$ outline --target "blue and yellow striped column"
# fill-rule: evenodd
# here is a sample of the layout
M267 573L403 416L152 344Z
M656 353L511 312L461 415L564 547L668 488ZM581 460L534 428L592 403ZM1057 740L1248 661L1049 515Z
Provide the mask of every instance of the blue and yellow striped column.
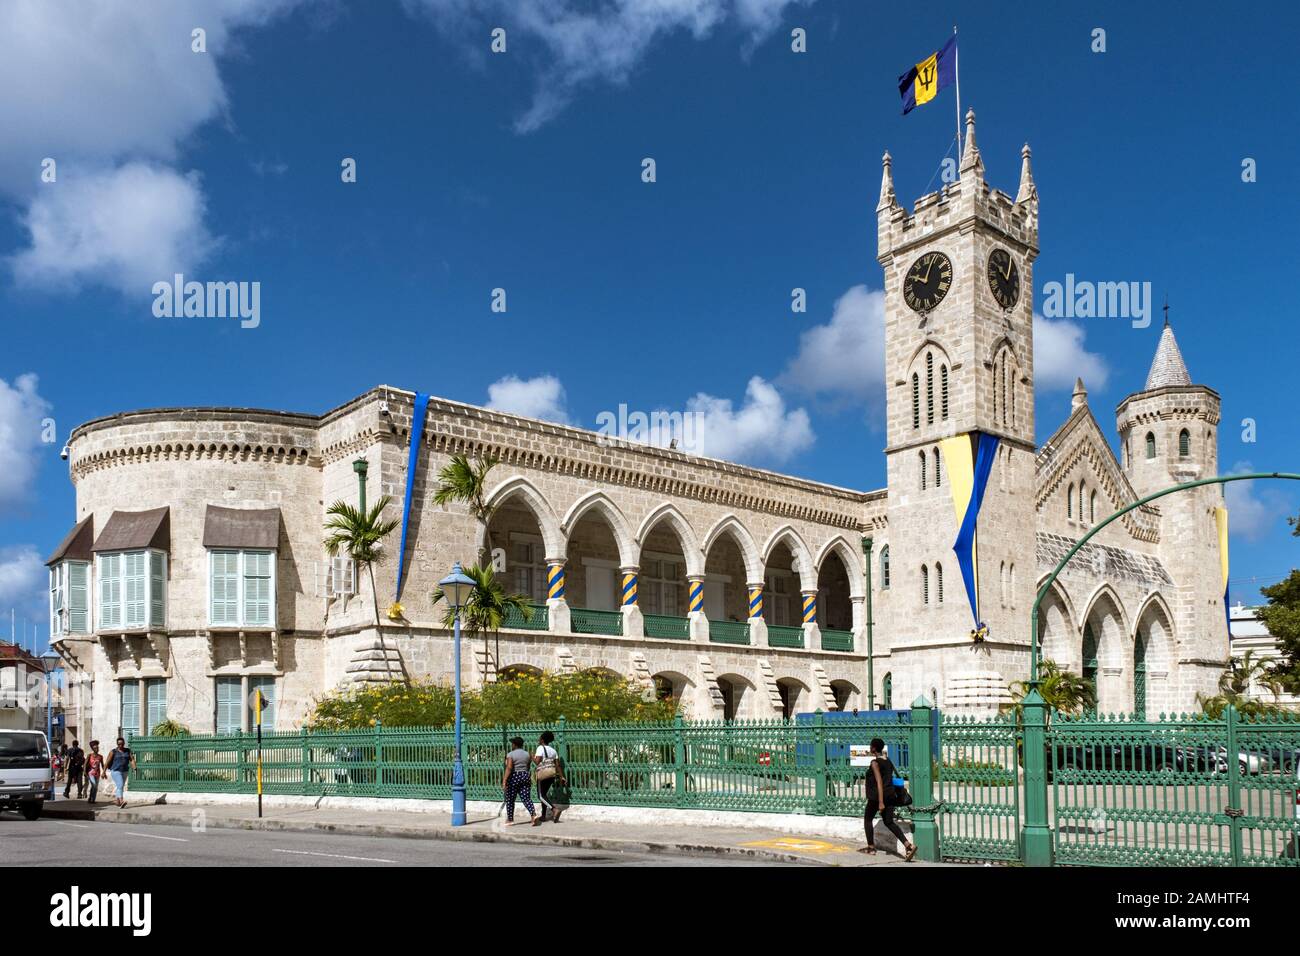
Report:
M626 567L621 569L622 590L621 591L621 606L626 607L638 605L638 587L639 567Z
M763 584L748 584L748 594L749 616L750 620L763 618Z
M817 599L818 593L815 589L810 591L802 591L802 622L804 625L817 624Z
M690 614L703 613L704 609L704 578L700 576L688 576L688 610Z
M565 560L548 559L547 576L547 601L565 600Z

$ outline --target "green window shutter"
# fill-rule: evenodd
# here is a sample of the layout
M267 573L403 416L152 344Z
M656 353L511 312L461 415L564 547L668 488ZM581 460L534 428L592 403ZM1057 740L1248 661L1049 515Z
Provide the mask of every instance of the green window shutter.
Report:
M160 628L165 627L166 556L160 552L149 552L148 560L149 564L150 585L149 596L150 601L149 614L149 623L151 627Z
M156 725L166 719L166 681L162 679L151 679L145 681L147 713L146 734L151 734Z
M244 564L244 609L243 623L252 626L268 626L272 624L272 576L274 565L273 554L265 552L247 552L243 554Z
M68 632L76 634L89 633L89 564L85 562L69 562L67 566L67 587L65 599L68 610Z
M241 730L240 713L241 699L241 679L237 677L221 677L216 679L216 704L215 733L220 734L231 734Z
M62 613L64 606L64 577L66 564L59 564L50 568L49 573L50 607L50 631L51 637L60 637L63 632L63 620Z
M137 628L144 627L146 623L146 600L147 588L145 552L128 552L122 555L122 581L123 625L128 628Z
M238 590L239 586L238 571L239 553L231 551L211 551L210 556L210 579L211 597L210 620L213 625L235 625L239 624Z
M275 730L276 708L275 677L269 676L249 677L249 724L250 728L256 727L256 717L254 691L261 689L263 695L262 728L264 732Z
M99 576L100 590L100 627L105 629L122 627L122 582L121 578L122 564L122 554L111 554L100 558Z
M128 736L133 733L139 733L140 727L140 687L137 681L127 681L120 684L121 690L120 731L122 736Z

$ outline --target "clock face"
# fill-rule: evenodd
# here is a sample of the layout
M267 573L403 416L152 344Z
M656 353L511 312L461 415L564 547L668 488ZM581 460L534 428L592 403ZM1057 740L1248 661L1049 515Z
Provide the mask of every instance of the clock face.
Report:
M1005 309L1010 309L1017 303L1020 292L1020 279L1016 261L1006 249L996 247L989 255L987 271L989 286L996 301Z
M930 252L923 255L910 267L904 281L903 293L906 304L916 312L929 312L936 308L946 295L952 283L952 265L947 256L939 252Z

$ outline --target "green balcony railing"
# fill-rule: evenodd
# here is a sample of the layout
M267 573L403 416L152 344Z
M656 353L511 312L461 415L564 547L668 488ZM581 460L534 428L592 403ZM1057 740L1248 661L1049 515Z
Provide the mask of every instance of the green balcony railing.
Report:
M847 630L823 629L821 633L821 644L823 650L842 651L852 651L854 648L853 633Z
M577 633L597 634L611 636L620 636L622 632L622 613L618 611L599 610L573 607L570 610L572 632Z
M689 640L689 618L675 616L652 614L643 614L644 626L644 635L648 637Z
M776 625L768 624L768 644L774 647L799 648L804 647L804 632L802 627Z
M526 622L522 614L513 608L508 610L502 622L502 627L545 631L549 629L548 610L546 605L531 604L533 612L530 618Z
M709 621L710 642L745 645L750 644L749 627L748 623L729 621Z

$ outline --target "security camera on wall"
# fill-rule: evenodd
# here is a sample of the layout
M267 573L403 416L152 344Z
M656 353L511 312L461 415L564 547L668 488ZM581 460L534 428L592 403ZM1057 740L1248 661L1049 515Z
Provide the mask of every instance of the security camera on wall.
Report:
M68 445L64 445L61 450L60 455L61 459L65 461L69 459L70 449Z
M389 403L385 400L381 400L379 404L379 413L383 416L389 416L390 412Z

